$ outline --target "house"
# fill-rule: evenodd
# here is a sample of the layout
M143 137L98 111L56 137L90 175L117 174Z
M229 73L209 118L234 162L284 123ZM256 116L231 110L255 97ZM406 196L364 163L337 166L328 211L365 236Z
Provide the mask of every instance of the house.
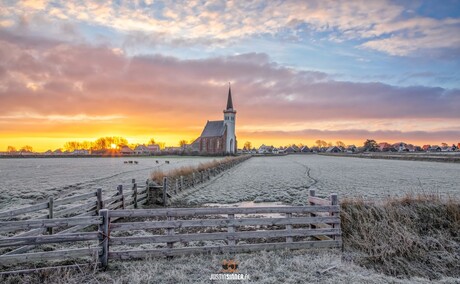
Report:
M84 149L79 149L77 151L77 149L75 150L69 154L76 155L89 155L89 151Z
M403 142L398 142L400 143L396 143L392 145L395 150L399 152L405 152L410 151L406 148L407 144Z
M357 149L355 145L349 145L347 146L345 151L348 153L352 153L356 152Z
M132 150L132 149L125 145L121 147L120 152L121 154L126 155L132 155L136 153Z
M150 154L152 154L160 152L160 146L157 144L151 144L147 145L147 148Z
M134 154L139 155L149 155L150 153L150 151L148 147L144 145L140 145L136 146L134 150Z
M428 151L433 152L441 152L442 149L440 149L442 148L436 145L433 146L429 148L431 149Z
M337 153L341 152L340 148L336 147L338 146L333 146L328 148L327 148L326 152L329 153Z
M383 152L387 152L391 151L393 151L391 150L395 148L390 144L386 142L381 142L383 143L379 143L378 146L379 151Z
M191 150L204 154L232 155L236 153L237 147L237 142L235 132L236 111L233 107L230 85L229 88L226 109L223 111L224 115L224 120L212 121L208 120L201 134L191 145Z
M311 152L311 151L308 146L303 146L300 150L301 153L307 153Z
M441 147L441 151L444 152L451 152L456 150L456 149L455 145L451 146L445 146Z
M432 145L423 145L422 150L426 152L430 150L431 146Z
M285 147L284 152L289 154L294 153L296 152L292 146L286 148Z
M275 154L279 154L279 149L275 147L272 149L272 153Z
M257 151L258 154L265 154L269 152L269 147L268 147L263 144L262 144Z

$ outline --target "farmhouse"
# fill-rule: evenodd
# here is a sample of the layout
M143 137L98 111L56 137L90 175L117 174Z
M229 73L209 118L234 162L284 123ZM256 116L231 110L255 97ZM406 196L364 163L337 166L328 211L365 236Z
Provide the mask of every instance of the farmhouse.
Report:
M328 153L337 153L341 152L341 149L335 146L333 146L329 147L326 151Z
M237 142L235 132L236 111L233 107L231 92L231 87L229 86L227 102L227 108L223 111L224 115L224 120L214 121L210 121L208 120L201 134L191 145L192 151L196 151L202 154L223 155L231 155L236 154L237 146Z

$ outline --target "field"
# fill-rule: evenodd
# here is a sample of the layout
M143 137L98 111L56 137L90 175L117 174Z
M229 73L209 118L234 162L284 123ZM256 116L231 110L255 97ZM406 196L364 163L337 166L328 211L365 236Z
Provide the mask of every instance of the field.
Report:
M214 158L192 157L183 158L179 157L132 157L130 158L36 158L14 159L0 159L0 212L4 208L9 208L32 203L51 196L60 197L72 194L80 194L92 191L99 187L113 195L118 184L129 184L134 177L140 184L146 181L152 171L156 169L167 170L183 166L197 165L204 162L216 159ZM124 161L135 160L139 164L124 164ZM165 161L171 161L167 165Z
M187 191L177 201L190 205L208 203L234 203L244 201L267 202L281 202L298 205L305 204L309 188L315 188L318 195L327 195L338 192L339 198L352 197L360 197L373 200L393 196L403 196L409 193L433 193L445 196L460 196L460 184L457 179L460 171L460 164L417 161L385 160L351 158L314 155L290 155L279 157L255 157L228 171L218 178L195 190Z
M77 270L46 271L23 276L14 276L2 279L6 283L31 282L60 283L209 283L210 274L219 272L222 260L232 258L239 262L239 272L250 274L251 282L264 283L430 283L434 279L440 283L459 283L460 246L458 240L460 213L457 200L460 196L460 186L458 179L460 164L416 161L363 159L312 155L290 155L277 157L254 157L236 166L205 183L185 191L174 197L172 206L227 206L237 204L241 206L294 204L299 205L306 204L309 189L314 188L319 196L338 192L339 200L343 202L342 223L345 251L327 250L314 251L310 250L258 252L249 254L217 255L203 255L141 261L113 261L106 272L98 272L92 267L81 267ZM72 192L84 193L95 188L114 189L117 184L127 184L133 177L143 182L156 168L166 171L182 166L196 165L214 158L155 158L138 158L139 164L123 164L124 159L35 159L13 160L6 164L0 159L0 178L6 190L1 191L0 208L10 205L26 204L52 194L66 195ZM407 194L435 195L435 199L404 199ZM363 200L382 200L380 205L363 206ZM131 231L129 235L145 235L145 230ZM148 248L154 244L142 244L141 248ZM447 206L444 199L455 200ZM379 216L380 223L375 218L375 213ZM398 235L394 237L395 227ZM380 252L385 246L385 253Z

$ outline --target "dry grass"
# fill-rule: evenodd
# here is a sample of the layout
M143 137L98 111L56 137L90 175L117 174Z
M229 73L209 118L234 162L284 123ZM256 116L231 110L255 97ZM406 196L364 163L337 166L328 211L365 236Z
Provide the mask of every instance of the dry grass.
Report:
M174 169L167 172L160 170L156 170L151 173L151 179L158 184L161 184L163 181L163 177L167 176L170 177L177 178L177 177L190 175L195 172L198 172L218 167L219 166L225 165L231 162L243 160L248 158L245 156L241 156L239 157L226 157L222 159L218 160L214 160L209 162L201 163L197 166L186 166Z
M452 198L443 199L435 195L408 195L402 198L390 198L383 202L371 204L359 199L349 199L342 202L342 211L341 215L344 244L346 251L353 256L354 261L368 268L372 268L389 275L401 277L423 277L431 279L438 279L444 276L460 277L460 200Z

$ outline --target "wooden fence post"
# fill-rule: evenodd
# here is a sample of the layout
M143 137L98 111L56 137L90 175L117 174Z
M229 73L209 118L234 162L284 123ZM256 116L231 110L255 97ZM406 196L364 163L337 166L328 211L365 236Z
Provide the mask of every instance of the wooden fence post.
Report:
M132 186L133 192L133 196L134 208L137 209L138 207L138 203L137 201L138 197L137 182L136 184L135 179L132 179L133 187Z
M236 242L234 238L229 236L228 239L228 245L231 246L235 246L236 244ZM235 231L235 226L233 225L228 225L227 231L229 232L227 233L234 233ZM235 215L233 214L228 214L228 218L229 220L233 220L235 217Z
M53 212L54 202L53 197L49 197L48 206L49 211L48 215L48 219L53 219ZM49 227L48 230L48 232L51 236L53 233L53 229L54 229L53 227Z
M97 188L97 193L96 191L97 197L97 214L99 214L99 211L104 208L102 197L102 188Z
M312 197L315 197L315 189L310 189L309 191L309 195ZM316 227L314 224L310 224L310 228L313 229L317 228ZM313 213L310 213L311 218L312 217L314 217L317 215ZM309 202L309 205L316 205L312 202Z
M330 195L331 203L331 205L339 205L338 200L338 195L335 193L334 193ZM342 238L341 234L334 236L334 240L338 241L342 241ZM334 224L333 223L332 228L339 228L340 230L340 224ZM337 213L333 213L330 215L334 216L338 216L341 214ZM342 247L343 249L343 246Z
M175 191L174 189L175 194L177 194L179 186L179 182L177 178L175 178Z
M125 199L123 193L123 185L118 185L118 195L121 195L122 207L122 209L125 209Z
M286 231L290 233L292 232L292 226L293 225L289 224L287 225L286 226ZM286 242L288 243L292 243L293 241L293 237L291 236L287 236L286 238ZM288 218L288 219L292 218L292 213L286 213L286 218Z
M147 179L146 182L146 192L147 196L146 197L146 202L144 203L149 203L151 202L150 197L151 199L151 194L149 184L149 179Z
M184 178L181 174L180 179L180 190L183 191L184 189Z
M173 236L174 234L174 228L167 228L167 235L169 236ZM174 242L167 242L167 247L172 249L173 247ZM174 219L174 217L172 216L167 216L167 220L169 221L173 221Z
M192 185L194 188L195 184L195 172L193 172L192 175Z
M106 209L101 209L99 212L99 216L103 217L102 218L102 224L99 225L99 241L101 248L101 249L99 253L99 261L102 267L102 268L106 268L108 264L109 241L109 222L110 224L109 215L109 211Z
M167 177L163 177L163 203L166 208L167 205Z

